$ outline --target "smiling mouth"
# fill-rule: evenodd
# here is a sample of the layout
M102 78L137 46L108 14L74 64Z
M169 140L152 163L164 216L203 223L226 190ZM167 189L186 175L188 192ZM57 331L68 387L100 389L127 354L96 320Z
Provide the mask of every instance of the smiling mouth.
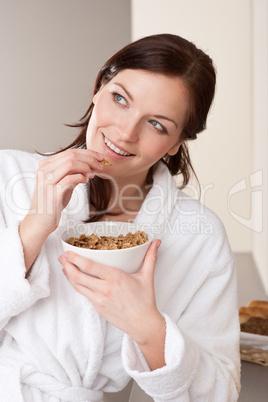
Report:
M119 155L126 156L133 156L134 154L129 153L120 149L113 144L104 136L104 141L108 148L109 148L114 152Z

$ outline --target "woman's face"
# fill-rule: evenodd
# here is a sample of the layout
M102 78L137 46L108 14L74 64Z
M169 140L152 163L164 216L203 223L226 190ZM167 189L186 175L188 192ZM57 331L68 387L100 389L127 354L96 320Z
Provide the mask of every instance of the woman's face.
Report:
M176 154L182 142L180 137L186 118L188 107L187 92L184 85L178 77L168 77L164 75L140 70L132 70L128 69L119 73L109 82L101 87L99 91L93 98L94 107L87 131L87 148L102 153L112 166L104 167L105 172L120 181L142 185L145 181L149 168L166 154L172 155Z

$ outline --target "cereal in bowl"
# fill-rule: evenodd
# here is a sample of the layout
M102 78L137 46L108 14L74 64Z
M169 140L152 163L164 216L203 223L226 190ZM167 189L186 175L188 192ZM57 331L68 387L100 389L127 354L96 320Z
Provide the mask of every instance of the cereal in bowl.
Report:
M113 250L124 249L134 247L145 243L148 241L146 233L143 231L137 231L134 233L129 232L124 237L123 233L116 237L112 236L100 236L100 237L95 234L88 235L82 234L79 238L71 237L66 242L70 244L77 247L93 249L98 250Z

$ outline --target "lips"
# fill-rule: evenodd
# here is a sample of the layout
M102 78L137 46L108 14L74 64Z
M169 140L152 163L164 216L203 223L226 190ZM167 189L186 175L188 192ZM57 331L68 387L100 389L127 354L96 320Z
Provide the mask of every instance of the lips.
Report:
M133 156L134 155L130 153L117 146L116 146L109 140L103 135L104 139L104 141L107 147L112 150L112 151L118 155L126 157L131 156Z

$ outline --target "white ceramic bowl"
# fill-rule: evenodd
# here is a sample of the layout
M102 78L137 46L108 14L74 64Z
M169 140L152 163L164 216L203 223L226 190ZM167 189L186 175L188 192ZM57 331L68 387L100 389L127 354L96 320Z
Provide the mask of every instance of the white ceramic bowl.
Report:
M61 236L62 245L64 251L72 251L91 260L107 265L118 268L130 274L138 271L141 265L147 250L153 239L153 234L139 225L131 223L111 221L106 221L104 222L82 223L63 232ZM129 232L134 233L138 230L144 230L149 240L144 244L129 248L114 250L102 250L86 249L68 244L67 241L70 237L78 237L82 234L88 235L93 234L100 236L117 236L121 234L125 235Z

